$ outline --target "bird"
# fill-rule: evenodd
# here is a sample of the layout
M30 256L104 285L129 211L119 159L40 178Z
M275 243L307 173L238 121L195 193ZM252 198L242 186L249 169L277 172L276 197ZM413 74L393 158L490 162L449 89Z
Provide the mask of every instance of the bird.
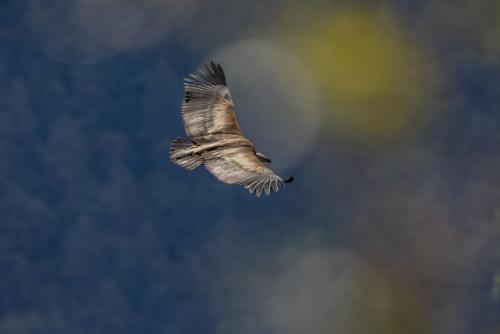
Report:
M172 143L170 149L170 158L172 162L189 170L193 170L202 165L218 180L226 184L234 184L242 186L251 193L259 197L264 193L268 196L272 191L277 192L284 184L293 182L293 177L283 179L266 166L271 160L261 153L256 151L255 146L243 135L236 117L234 104L227 83L225 74L221 65L213 61L203 65L184 79L184 98L180 108L183 122L187 137L178 137Z

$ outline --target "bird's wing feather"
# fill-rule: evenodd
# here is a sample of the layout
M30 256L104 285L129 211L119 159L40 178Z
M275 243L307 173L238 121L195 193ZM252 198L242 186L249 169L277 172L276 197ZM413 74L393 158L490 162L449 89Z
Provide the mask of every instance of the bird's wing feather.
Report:
M205 165L209 172L215 176L221 182L229 184L239 184L244 186L251 194L255 192L258 198L263 192L269 195L271 191L277 192L284 183L283 179L277 175L270 169L265 166L258 158L255 154L252 147L246 146L233 148L223 150L217 154L205 160Z
M241 131L234 112L234 108L227 85L226 79L222 68L219 64L211 63L202 67L185 79L185 97L181 107L183 120L187 135L192 138L214 134L232 134L241 135Z

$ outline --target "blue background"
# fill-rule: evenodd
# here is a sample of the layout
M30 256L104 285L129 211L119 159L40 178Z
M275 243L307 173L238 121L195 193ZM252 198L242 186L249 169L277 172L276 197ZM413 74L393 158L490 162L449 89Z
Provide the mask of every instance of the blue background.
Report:
M404 291L411 302L402 302L393 293L389 298L397 310L416 304L402 315L396 311L386 327L371 326L364 333L500 333L499 275L500 271L500 198L499 63L461 55L474 48L466 37L449 37L446 28L425 32L417 15L424 4L386 2L409 25L414 33L435 52L451 78L452 88L461 97L418 136L400 140L403 144L375 147L353 146L330 136L330 129L323 127L309 155L283 172L295 176L295 182L273 196L257 199L238 187L220 184L202 168L189 172L172 164L167 157L171 140L184 133L179 108L183 93L181 80L218 49L277 16L283 6L293 6L292 1L243 3L212 2L198 5L190 24L142 46L117 49L98 46L88 58L76 45L60 46L48 27L52 19L36 21L32 11L65 11L68 1L1 1L0 9L0 333L285 333L272 326L253 327L260 321L259 302L241 297L240 290L257 291L244 280L259 271L273 285L276 256L283 247L297 250L320 249L349 251L383 276L389 290ZM294 267L294 255L288 256L285 267ZM352 223L370 217L371 224ZM367 293L367 304L379 298ZM230 86L232 73L226 73ZM362 332L351 328L346 333Z

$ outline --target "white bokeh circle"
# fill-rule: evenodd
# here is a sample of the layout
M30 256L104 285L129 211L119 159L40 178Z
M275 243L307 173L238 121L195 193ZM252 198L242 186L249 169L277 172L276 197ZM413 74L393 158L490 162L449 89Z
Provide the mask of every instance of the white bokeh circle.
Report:
M255 145L258 151L269 157L272 161L272 168L281 171L299 164L301 160L311 149L319 130L321 119L319 111L318 95L312 77L300 61L291 53L270 42L252 39L240 41L216 51L209 59L221 64L225 70L229 88L235 105L237 117L243 132Z

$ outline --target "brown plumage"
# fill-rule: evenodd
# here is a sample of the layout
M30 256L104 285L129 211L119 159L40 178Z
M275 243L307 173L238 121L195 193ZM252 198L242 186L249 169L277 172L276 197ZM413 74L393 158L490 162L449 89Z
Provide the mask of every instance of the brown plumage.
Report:
M284 180L263 164L272 161L256 151L252 143L242 135L234 110L234 105L227 84L224 72L220 65L212 62L208 65L205 65L187 78L184 83L185 95L181 108L182 117L187 136L187 138L177 138L172 144L170 151L170 157L173 162L191 171L202 164L220 181L227 184L238 184L243 186L258 197L263 193L269 194L273 191L277 192L284 183L292 182L293 178Z

